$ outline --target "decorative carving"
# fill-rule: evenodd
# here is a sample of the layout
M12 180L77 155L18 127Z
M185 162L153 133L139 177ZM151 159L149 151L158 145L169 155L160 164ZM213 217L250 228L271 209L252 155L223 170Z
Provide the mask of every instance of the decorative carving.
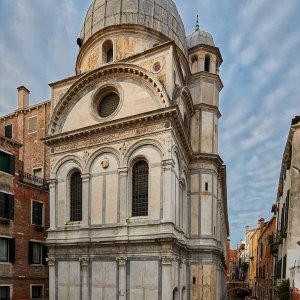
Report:
M126 142L124 142L119 149L121 151L122 155L124 155L128 148L128 143Z
M107 169L109 166L109 162L110 164L109 159L106 155L101 162L102 167L103 169Z
M168 254L167 255L163 255L161 256L162 264L165 265L171 265L175 259L176 258L172 255Z
M85 266L85 267L89 265L89 258L87 257L83 257L79 258L80 263L81 261L81 266Z
M167 136L165 144L168 152L171 152L173 147L173 139L171 134L167 134L169 135Z
M118 257L116 258L119 264L119 266L126 266L127 261L127 257L119 256L121 257Z
M54 267L55 265L55 261L56 261L54 257L48 257L47 259L46 257L46 262L47 262L49 267Z
M82 158L84 162L85 163L86 163L88 159L90 154L89 153L87 150L85 150L82 156Z

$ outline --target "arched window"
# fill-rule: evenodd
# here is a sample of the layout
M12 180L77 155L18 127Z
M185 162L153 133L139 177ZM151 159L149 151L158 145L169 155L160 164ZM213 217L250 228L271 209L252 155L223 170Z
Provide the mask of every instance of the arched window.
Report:
M77 171L72 174L70 180L70 221L81 221L82 219L82 184L81 173Z
M198 57L195 55L194 55L191 60L191 73L194 74L198 72Z
M210 70L210 57L211 56L207 55L205 57L205 63L204 70L207 72L211 71Z
M108 40L104 42L102 49L102 57L103 63L113 62L113 44L111 40Z
M179 292L177 288L174 288L173 292L173 296L172 299L175 300L179 300Z
M147 216L148 214L148 178L149 168L147 162L143 160L138 160L134 165L132 171L132 216Z

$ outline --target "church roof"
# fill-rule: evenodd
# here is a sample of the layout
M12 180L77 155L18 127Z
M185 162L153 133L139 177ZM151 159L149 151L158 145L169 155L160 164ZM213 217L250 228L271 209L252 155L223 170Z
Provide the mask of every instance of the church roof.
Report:
M80 37L82 40L83 44L95 33L109 26L126 24L135 25L141 25L163 34L171 40L175 40L176 44L185 52L186 48L186 39L184 26L175 4L172 0L94 0L89 8L82 28Z
M212 35L208 32L202 30L197 26L195 31L191 34L187 36L187 47L190 48L200 44L204 44L215 47L215 46Z

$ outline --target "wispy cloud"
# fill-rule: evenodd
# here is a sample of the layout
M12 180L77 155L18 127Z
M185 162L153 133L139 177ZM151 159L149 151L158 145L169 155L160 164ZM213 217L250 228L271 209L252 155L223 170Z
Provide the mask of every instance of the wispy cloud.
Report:
M300 47L300 25L299 21L300 5L298 0L289 0L284 3L280 0L248 1L233 0L229 1L209 0L197 0L193 2L175 0L185 25L186 33L190 33L194 30L197 13L201 28L212 33L216 43L222 53L224 62L221 68L221 77L225 86L220 99L222 116L220 124L220 151L223 159L227 165L228 175L228 201L233 245L241 239L246 225L255 226L259 218L263 216L267 219L270 215L270 207L275 198L281 160L291 119L295 115L300 113L300 59L298 54ZM0 0L0 115L16 110L17 100L16 87L24 83L31 91L31 104L49 98L48 83L74 74L75 61L78 50L76 43L85 14L91 0Z

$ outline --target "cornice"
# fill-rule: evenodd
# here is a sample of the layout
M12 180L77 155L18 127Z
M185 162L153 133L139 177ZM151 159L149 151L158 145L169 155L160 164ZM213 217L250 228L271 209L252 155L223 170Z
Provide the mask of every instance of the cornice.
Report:
M4 120L12 118L20 114L26 114L26 113L39 108L42 106L46 106L51 104L51 102L50 100L46 100L46 101L41 102L37 104L30 106L29 107L15 110L13 113L8 114L1 117L0 116L0 121L4 121Z
M201 71L194 74L192 74L188 82L188 85L192 85L194 80L201 79L205 79L212 80L216 81L220 92L222 90L224 86L221 79L219 75L204 71Z
M72 82L73 82L78 79L84 74L82 73L83 74L79 74L65 78L48 84L52 88L60 85L64 85L66 83L71 81Z
M87 73L82 76L74 83L60 100L56 106L52 115L49 127L48 134L50 135L58 133L58 131L62 122L62 116L65 111L72 105L72 101L75 96L79 93L86 88L86 86L94 83L102 79L107 79L107 77L113 77L117 75L126 75L126 77L131 77L136 78L140 81L143 81L155 91L160 100L162 108L170 105L168 96L165 90L162 85L156 77L152 74L141 67L132 64L126 63L115 63L106 65L99 68L91 71Z
M0 134L0 140L3 140L7 142L17 148L21 148L23 145L17 141L14 140L10 138L4 136Z
M135 125L139 125L142 123L157 121L173 117L178 113L175 107L168 107L138 115L132 116L110 121L87 127L63 133L48 136L40 140L48 146L52 146L62 142L72 141L82 137L86 138L93 135L101 133L115 132L117 128L122 130L130 128Z
M220 110L219 112L219 108L216 106L204 103L200 103L195 105L194 104L194 109L197 110L201 110L212 111L216 113L218 118L220 118L222 116Z

